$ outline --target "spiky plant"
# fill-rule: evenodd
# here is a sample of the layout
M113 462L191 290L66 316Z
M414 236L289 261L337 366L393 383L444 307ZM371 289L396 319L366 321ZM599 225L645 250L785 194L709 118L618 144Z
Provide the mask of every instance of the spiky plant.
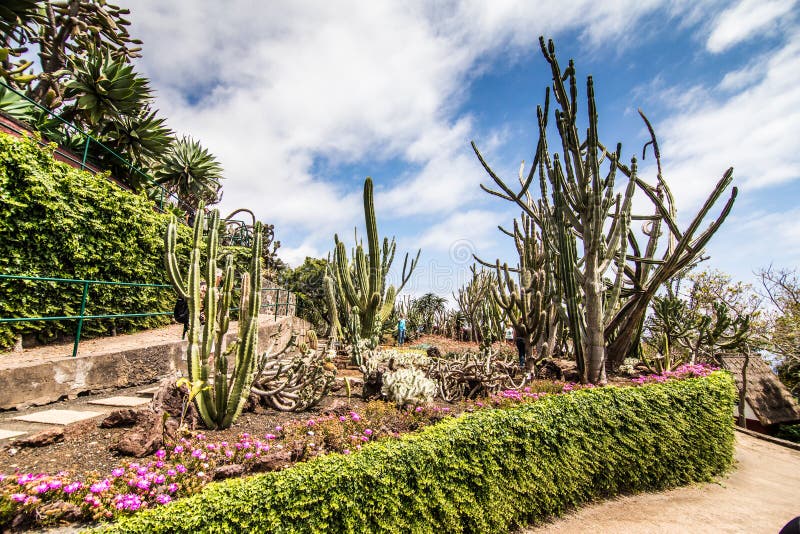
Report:
M151 98L151 90L147 79L137 74L131 65L121 58L113 58L109 51L92 50L85 56L72 58L73 78L65 85L64 100L76 100L63 113L65 118L79 120L92 127L97 126L102 122L127 116L136 116Z
M185 137L174 142L170 150L164 155L160 164L155 171L156 182L173 192L189 207L196 208L200 203L211 204L218 202L222 186L221 182L223 170L221 165L214 156L197 141L189 137Z
M407 253L404 260L399 289L386 284L386 278L393 262L396 246L394 239L383 238L382 248L379 243L373 196L373 185L371 177L365 179L363 196L368 246L366 254L361 243L357 243L353 253L352 262L348 259L346 247L336 234L334 238L335 246L332 274L339 295L337 300L346 305L345 316L351 315L351 310L358 309L359 339L351 340L351 344L357 344L361 340L371 340L377 345L377 332L392 312L396 295L400 292L409 279L418 262L420 250L409 265Z
M101 139L105 145L126 158L128 161L141 168L151 167L170 146L172 139L172 130L166 126L166 119L157 116L157 111L146 108L132 116L125 115L109 123Z
M218 239L219 213L214 209L210 214L207 236L203 237L204 217L196 217L193 232L193 244L188 269L182 275L176 254L177 223L174 217L169 224L165 238L165 265L168 276L179 297L185 299L189 308L189 322L187 356L189 382L198 382L203 389L194 400L205 424L212 429L229 427L238 417L248 397L256 371L258 344L258 316L261 299L261 264L260 260L261 234L258 222L253 242L250 270L241 275L238 334L236 341L225 349L225 337L229 327L234 285L233 256L227 256L221 288L215 284L218 256ZM235 352L234 365L228 377L228 356ZM200 286L203 277L208 283L205 295L201 295ZM205 261L205 277L201 271L201 254ZM201 308L206 316L205 325L200 320Z

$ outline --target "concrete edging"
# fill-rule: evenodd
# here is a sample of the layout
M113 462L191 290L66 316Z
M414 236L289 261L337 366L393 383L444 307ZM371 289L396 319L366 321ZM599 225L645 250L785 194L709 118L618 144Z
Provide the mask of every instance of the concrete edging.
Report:
M153 345L120 351L94 354L74 358L68 357L34 363L0 370L0 410L19 409L52 403L64 398L74 398L81 394L117 388L121 388L153 383L167 376L174 376L186 367L186 340L172 340ZM310 326L305 320L295 317L283 317L276 320L263 320L259 326L259 346L265 348L271 344L280 328L280 342L286 343L294 330L298 335L298 342ZM235 331L228 334L228 341L234 339Z
M800 443L797 443L753 431L736 426L736 430L755 438L770 442L774 444L778 445L798 451L800 451Z

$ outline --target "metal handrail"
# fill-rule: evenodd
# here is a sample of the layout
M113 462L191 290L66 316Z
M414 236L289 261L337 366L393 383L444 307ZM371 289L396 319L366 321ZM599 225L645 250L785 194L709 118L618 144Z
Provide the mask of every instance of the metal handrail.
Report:
M21 280L41 282L48 282L81 284L83 288L79 315L52 316L40 317L24 317L0 318L0 324L7 323L71 320L78 320L73 348L72 356L76 358L84 320L95 319L108 319L173 315L170 311L161 312L114 314L85 314L88 297L89 285L98 285L132 287L149 287L174 289L170 284L162 284L127 282L96 280L58 278L54 277L38 277L22 275L14 275L0 274L0 280ZM274 316L277 320L280 307L284 305L285 315L289 315L290 308L296 305L292 300L291 291L281 288L262 288L262 293L273 291L277 292L275 303L261 304L261 309L274 308ZM281 291L286 291L286 302L280 302ZM239 308L231 307L232 312Z

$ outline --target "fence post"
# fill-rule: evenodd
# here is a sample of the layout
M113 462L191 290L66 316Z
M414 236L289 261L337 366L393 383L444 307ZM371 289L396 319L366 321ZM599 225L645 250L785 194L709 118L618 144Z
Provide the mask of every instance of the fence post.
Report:
M72 357L77 357L78 348L81 334L82 330L83 318L85 311L88 294L89 282L84 282L83 286L83 290L80 311L74 344Z
M278 305L279 289L276 289L277 293L275 295L274 302L273 300L274 308L274 320L278 321L277 320L278 314Z
M88 153L89 146L91 138L87 135L84 148L82 160L81 165L81 170L85 169Z

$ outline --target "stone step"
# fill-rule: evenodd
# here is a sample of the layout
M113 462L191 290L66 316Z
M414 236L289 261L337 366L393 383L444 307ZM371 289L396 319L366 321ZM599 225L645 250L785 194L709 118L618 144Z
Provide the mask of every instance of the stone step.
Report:
M137 391L137 395L138 395L142 397L146 397L153 398L160 388L160 386L154 386L152 387Z
M64 426L79 421L105 415L105 412L68 410L52 409L16 417L12 419L26 422L59 425Z
M112 397L88 401L89 404L106 406L117 407L134 407L149 403L150 399L138 396L115 396Z
M27 434L27 432L23 431L4 429L0 429L0 440L3 440L12 438Z

